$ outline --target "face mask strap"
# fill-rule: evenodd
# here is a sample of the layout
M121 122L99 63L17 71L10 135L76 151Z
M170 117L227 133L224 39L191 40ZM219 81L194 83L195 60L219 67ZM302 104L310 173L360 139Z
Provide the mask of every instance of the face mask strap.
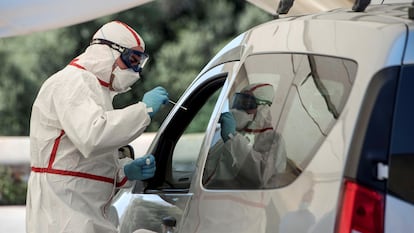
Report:
M143 59L142 64L140 64L136 66L132 65L129 59L134 54L134 50L129 49L111 41L103 39L95 38L97 39L93 39L90 45L97 44L101 44L106 45L113 49L117 51L121 54L121 59L127 67L135 71L136 72L141 73L143 67L148 59L148 55L142 52L136 51L136 56L137 54L140 58L143 57L146 59Z

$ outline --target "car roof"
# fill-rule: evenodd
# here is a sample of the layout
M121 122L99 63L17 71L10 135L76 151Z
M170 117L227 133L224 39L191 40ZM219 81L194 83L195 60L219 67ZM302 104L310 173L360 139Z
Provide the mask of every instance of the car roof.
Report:
M414 21L408 18L408 9L412 3L392 3L394 4L372 5L368 6L364 12L355 12L347 8L342 8L324 12L276 19L256 26L236 37L221 50L201 71L193 83L203 80L202 75L217 65L235 61L241 61L250 54L271 53L307 53L341 57L357 61L361 75L369 77L374 73L383 68L397 65L401 65L405 50L410 51L410 41L406 42L407 30L413 31Z
M200 76L208 70L217 65L230 61L240 60L244 49L246 49L245 43L249 33L252 34L256 33L263 38L276 35L275 28L272 33L268 29L276 25L284 22L293 23L309 21L310 22L323 21L333 23L337 22L353 24L353 28L361 28L365 26L370 27L374 26L380 30L382 26L393 25L399 25L400 28L406 28L400 25L407 25L409 28L413 28L414 24L414 20L408 18L408 9L411 5L411 3L393 3L395 4L372 5L368 6L364 12L355 12L348 8L341 8L329 11L298 16L292 16L276 19L256 26L241 34L221 50L203 69L199 76ZM262 47L261 52L270 51L266 43L255 44L256 51L259 51L258 47ZM377 42L384 39L373 36L361 38L362 40L377 40L372 42ZM290 41L283 41L283 43L294 43L295 41L291 37ZM303 36L303 32L299 32L297 36ZM342 33L346 37L352 37L352 35L346 35L346 33ZM276 49L272 51L283 51ZM258 33L255 31L262 31ZM338 26L338 28L344 25ZM288 29L293 30L297 29Z
M375 5L371 5L366 8L364 12L355 12L350 9L342 8L329 11L328 12L318 13L302 17L308 18L332 20L343 20L359 22L366 22L389 23L404 23L409 25L413 25L414 20L408 18L408 8L412 5L409 3L399 3L397 4L389 4Z

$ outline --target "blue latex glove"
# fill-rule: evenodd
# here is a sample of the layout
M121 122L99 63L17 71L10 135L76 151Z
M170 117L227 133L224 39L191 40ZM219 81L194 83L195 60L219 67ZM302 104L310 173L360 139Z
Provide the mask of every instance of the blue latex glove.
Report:
M153 108L151 109L153 110L148 112L151 118L152 117L157 113L161 106L161 105L165 104L169 101L168 92L163 87L159 86L158 86L144 94L142 102L146 104L148 108Z
M236 122L233 116L230 112L224 112L226 113L222 113L220 117L219 122L221 125L221 136L224 142L225 142L230 138L229 136L230 134L234 135L236 131Z
M134 160L130 163L124 166L124 172L128 180L144 180L153 177L155 173L156 168L155 163L155 159L153 155L150 154L145 156L138 158Z

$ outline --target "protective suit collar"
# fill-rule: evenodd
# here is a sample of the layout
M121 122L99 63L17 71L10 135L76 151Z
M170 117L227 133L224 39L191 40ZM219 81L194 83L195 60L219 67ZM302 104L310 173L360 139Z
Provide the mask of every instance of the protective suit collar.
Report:
M108 46L104 45L90 45L85 51L85 52L80 55L75 59L77 59L76 63L95 75L98 79L104 82L108 83L110 82L110 78L112 71L112 67L117 57L119 57L119 52L112 50Z

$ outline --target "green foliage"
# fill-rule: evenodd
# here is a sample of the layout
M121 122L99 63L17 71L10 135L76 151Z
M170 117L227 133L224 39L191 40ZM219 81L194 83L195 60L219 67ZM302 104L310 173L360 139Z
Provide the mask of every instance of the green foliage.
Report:
M0 78L0 100L4 100L0 102L0 132L2 132L6 135L27 135L29 127L29 119L32 102L36 93L36 87L33 81L27 78L17 64L9 63L5 63L0 71L0 76L5 78ZM1 53L0 56L4 56Z
M24 205L26 200L27 184L25 181L23 181L13 168L13 167L1 165L0 168L0 205Z
M0 42L0 57L5 60L2 63L3 67L0 71L0 107L0 135L15 136L29 135L29 123L31 107L42 82L48 77L70 61L70 57L69 52L73 50L74 46L74 42L65 36L65 30L61 29L42 33L36 33L29 36L1 39Z
M243 0L171 0L165 1L157 0L142 6L84 23L51 31L35 33L30 35L0 39L0 57L3 66L0 72L0 122L0 135L17 135L21 136L29 134L29 122L31 107L42 82L48 77L66 65L75 57L84 51L96 30L103 24L112 20L122 20L138 31L145 40L146 44L146 50L150 55L150 61L143 72L145 81L135 84L132 91L117 96L114 101L114 107L120 108L141 100L144 92L156 86L161 85L167 88L172 99L177 100L191 82L212 57L233 37L253 26L271 19L269 15ZM156 131L171 107L166 105L153 120L147 131Z

